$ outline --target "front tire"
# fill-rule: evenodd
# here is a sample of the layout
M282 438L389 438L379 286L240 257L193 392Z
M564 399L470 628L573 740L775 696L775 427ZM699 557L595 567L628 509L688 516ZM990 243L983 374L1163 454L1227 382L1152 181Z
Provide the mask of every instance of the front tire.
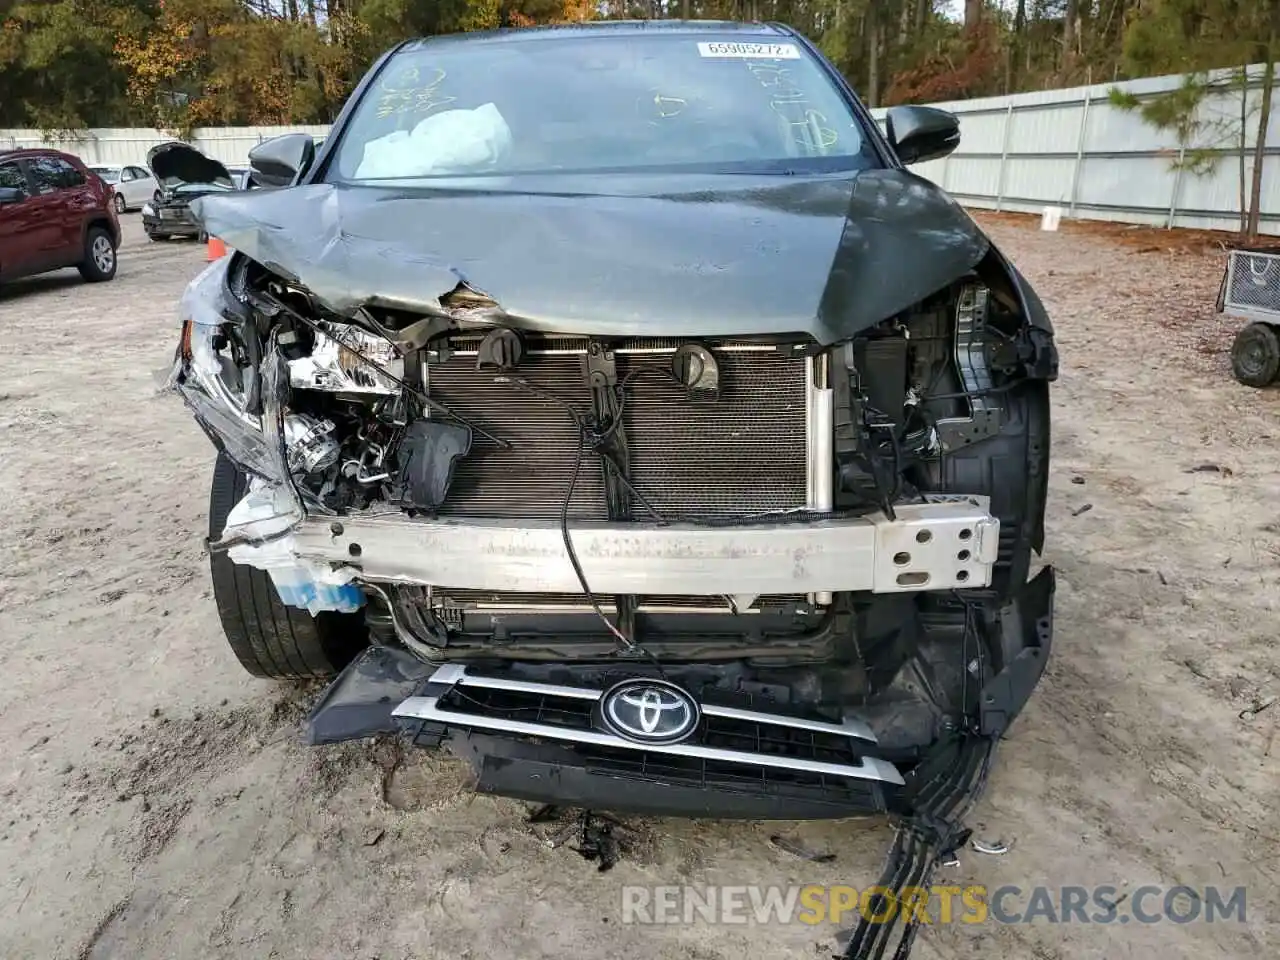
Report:
M1234 377L1241 383L1249 386L1261 388L1275 381L1280 371L1280 336L1272 326L1261 322L1252 322L1242 329L1234 340L1231 350L1231 358Z
M122 214L126 212L127 208L126 202L124 196L118 193L114 195L113 203L117 214Z
M314 616L302 609L283 605L267 572L233 563L224 553L211 554L210 565L214 596L226 640L243 667L254 676L277 679L327 678L336 675L368 642L362 613L350 614L327 612ZM231 509L247 492L248 478L221 452L214 467L210 497L210 538L220 537Z
M87 231L85 241L84 258L78 266L81 275L87 282L103 282L111 280L115 276L117 265L116 246L110 234L104 227L94 226Z

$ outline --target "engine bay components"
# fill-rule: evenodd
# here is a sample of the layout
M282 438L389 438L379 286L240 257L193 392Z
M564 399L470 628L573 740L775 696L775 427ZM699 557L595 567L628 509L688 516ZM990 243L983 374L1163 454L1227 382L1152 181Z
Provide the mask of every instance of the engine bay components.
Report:
M310 474L327 468L337 461L340 451L339 445L333 436L335 427L332 421L304 414L291 413L284 417L284 431L290 472L294 474Z
M515 369L523 358L525 350L523 339L517 331L506 327L498 327L485 336L478 348L476 364L478 370L489 370L505 372Z
M490 316L450 319L369 307L342 321L306 290L256 267L224 278L225 292L240 302L244 321L229 324L235 304L200 319L205 336L187 338L191 372L250 410L245 384L258 386L260 428L267 450L278 441L284 473L261 472L323 525L358 529L365 516L378 522L379 540L346 543L321 563L342 565L344 556L363 583L410 583L453 592L496 591L539 608L564 604L550 594L573 595L583 569L603 586L631 630L640 609L707 609L703 594L734 615L748 616L756 596L789 596L807 615L839 605L838 596L980 588L991 585L999 540L988 493L980 489L956 531L909 530L914 521L942 522L935 475L941 432L991 410L1011 375L988 362L988 349L1002 341L989 291L970 277L846 342L825 347L796 334L736 338L600 337L512 327ZM826 569L821 524L874 518L883 535L861 560L840 561L867 569L838 575ZM450 567L407 562L384 534L398 516L417 538L449 538ZM762 543L755 561L731 545L774 526L770 541L795 548L793 576L765 569L783 561ZM467 559L469 549L483 543L513 556L536 545L547 580L518 565L507 572L491 557ZM707 550L703 565L678 576L680 542ZM566 529L583 552L564 568ZM921 539L888 548L897 527ZM624 525L601 540L594 523ZM494 541L494 523L507 531Z
M672 355L672 376L684 386L691 401L713 401L719 399L720 389L720 375L719 366L712 352L701 343L684 343Z
M943 451L950 451L990 436L999 429L1001 412L991 395L993 382L986 354L988 347L986 326L990 302L989 291L984 287L970 283L962 289L956 305L955 330L955 359L970 415L939 419L935 425L937 443Z
M454 475L455 463L470 452L472 444L472 432L468 426L423 419L413 422L406 430L399 449L398 499L407 507L433 511L443 504Z

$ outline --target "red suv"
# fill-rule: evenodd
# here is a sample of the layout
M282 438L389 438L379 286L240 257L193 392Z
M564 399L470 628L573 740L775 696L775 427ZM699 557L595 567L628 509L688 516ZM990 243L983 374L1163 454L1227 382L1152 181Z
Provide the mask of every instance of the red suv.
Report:
M0 151L0 281L75 265L86 281L99 282L114 278L121 230L113 204L112 188L91 172L77 158L48 148Z

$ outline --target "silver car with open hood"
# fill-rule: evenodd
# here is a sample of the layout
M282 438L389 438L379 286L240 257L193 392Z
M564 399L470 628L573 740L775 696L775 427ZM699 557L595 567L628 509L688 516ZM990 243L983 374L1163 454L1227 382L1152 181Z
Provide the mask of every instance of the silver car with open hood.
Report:
M142 206L143 225L148 238L154 241L177 237L197 238L204 234L191 211L191 203L202 196L236 190L236 184L225 166L189 144L179 141L172 141L152 147L147 154L147 163L158 186L152 201Z

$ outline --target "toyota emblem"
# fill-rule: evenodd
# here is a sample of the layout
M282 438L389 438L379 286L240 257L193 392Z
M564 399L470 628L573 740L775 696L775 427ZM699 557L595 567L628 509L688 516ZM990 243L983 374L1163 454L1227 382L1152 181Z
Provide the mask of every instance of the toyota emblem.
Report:
M623 738L642 744L670 744L680 742L692 734L698 725L700 710L692 697L676 685L664 681L650 680L628 680L615 685L603 694L601 714L606 727Z

